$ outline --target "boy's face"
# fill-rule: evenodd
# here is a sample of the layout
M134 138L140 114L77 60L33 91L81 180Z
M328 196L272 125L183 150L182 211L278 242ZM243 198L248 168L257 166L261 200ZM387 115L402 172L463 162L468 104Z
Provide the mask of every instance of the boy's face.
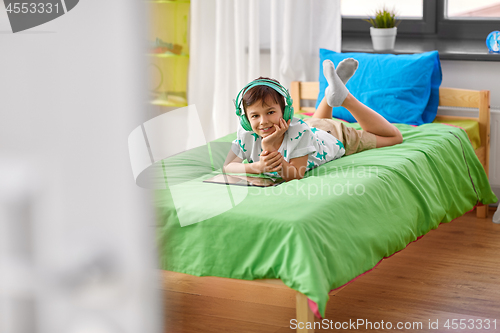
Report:
M276 131L274 124L279 126L280 120L282 117L282 112L279 104L274 102L272 98L268 98L265 103L260 100L247 107L246 108L247 117L249 121L254 132L263 138L270 135Z

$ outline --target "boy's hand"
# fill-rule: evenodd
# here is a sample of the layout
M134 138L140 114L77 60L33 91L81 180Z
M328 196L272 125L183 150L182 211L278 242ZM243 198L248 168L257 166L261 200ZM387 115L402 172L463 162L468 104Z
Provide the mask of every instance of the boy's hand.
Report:
M277 151L281 145L283 136L288 129L291 119L286 122L282 117L279 124L274 124L275 131L271 134L262 139L262 149L265 151Z
M279 152L275 151L273 152L263 151L260 156L259 165L261 173L268 172L277 172L281 170L282 169L283 157Z

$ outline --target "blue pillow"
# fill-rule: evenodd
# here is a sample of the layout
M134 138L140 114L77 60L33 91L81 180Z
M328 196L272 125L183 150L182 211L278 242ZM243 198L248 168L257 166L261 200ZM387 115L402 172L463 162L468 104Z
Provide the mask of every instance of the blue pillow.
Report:
M323 73L323 60L330 59L337 66L339 62L346 58L353 58L359 61L359 66L356 72L346 86L354 97L380 114L391 123L402 123L414 125L419 125L432 122L436 116L439 99L439 89L442 79L442 74L438 51L433 51L419 54L403 55L355 53L339 53L325 49L320 49L320 75L319 79L320 87L316 108L324 97L324 91L328 85ZM348 110L342 107L335 107L333 111L333 117L343 119L349 122L357 122Z

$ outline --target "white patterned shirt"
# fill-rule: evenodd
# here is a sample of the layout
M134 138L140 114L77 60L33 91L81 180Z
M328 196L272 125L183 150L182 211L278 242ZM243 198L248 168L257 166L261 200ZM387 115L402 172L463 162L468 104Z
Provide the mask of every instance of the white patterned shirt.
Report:
M293 117L288 129L285 133L282 144L278 150L288 163L291 159L308 155L307 171L325 163L341 157L346 153L342 142L330 134L320 129L313 127L309 127L303 120ZM237 139L233 141L231 149L238 157L251 163L255 162L260 160L260 155L263 151L261 146L262 138L254 132L244 130L239 124L237 134ZM278 173L268 173L274 176Z

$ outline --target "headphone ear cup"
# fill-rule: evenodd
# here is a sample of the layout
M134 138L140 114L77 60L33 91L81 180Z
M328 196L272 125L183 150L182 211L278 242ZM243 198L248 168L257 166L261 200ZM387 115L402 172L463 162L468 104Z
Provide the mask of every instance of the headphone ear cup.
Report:
M288 121L290 119L289 114L290 110L288 109L290 109L289 105L286 105L284 109L283 115L283 119L286 121Z
M247 131L253 131L253 130L250 123L247 118L245 114L242 114L240 117L240 123L243 129Z
M290 120L293 116L293 112L294 112L293 106L289 105L286 105L284 110L283 117L285 121L286 121Z

